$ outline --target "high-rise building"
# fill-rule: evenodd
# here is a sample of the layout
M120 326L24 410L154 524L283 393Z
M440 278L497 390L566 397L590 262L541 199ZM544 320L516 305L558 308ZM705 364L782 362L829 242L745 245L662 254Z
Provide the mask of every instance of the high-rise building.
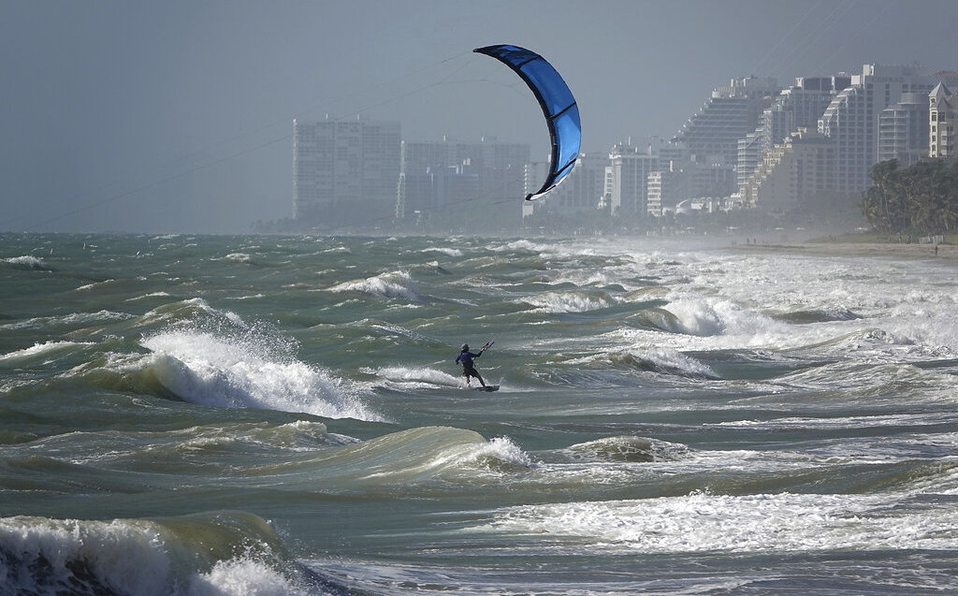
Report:
M651 172L648 177L647 208L649 215L659 217L666 213L675 211L676 205L682 201L692 198L696 194L692 191L691 178L687 171L675 169L675 162L670 161L667 167Z
M394 190L395 213L398 219L408 222L414 217L420 222L444 219L447 207L454 206L464 213L467 203L484 206L482 220L474 222L474 228L485 229L511 221L519 225L521 200L527 193L525 188L530 158L530 145L500 142L494 139L483 139L477 142L465 142L445 139L441 141L402 141L402 164L397 196Z
M834 144L819 133L801 127L765 154L761 163L741 188L741 197L745 206L757 208L770 212L785 213L802 209L812 196L834 191L835 182L834 171Z
M958 153L958 147L955 142L955 135L958 128L958 94L952 94L943 82L939 82L932 91L929 96L929 156L934 158L943 157L955 157Z
M645 148L636 147L627 142L614 145L609 155L612 187L609 199L612 215L628 217L645 217L648 211L647 200L647 183L649 174L659 169L659 156L651 147Z
M879 116L878 161L897 160L901 166L908 166L918 162L920 158L928 154L929 114L929 96L922 93L903 93L899 102L882 110Z
M722 164L701 163L681 160L672 160L666 161L660 157L661 169L650 173L648 178L647 209L650 215L657 216L676 211L676 206L683 202L693 201L697 203L728 197L728 190L734 183L734 170Z
M716 88L698 113L689 119L673 139L673 143L683 143L695 162L724 163L734 167L737 159L738 141L756 129L760 117L781 89L774 78L747 77L742 79L733 79L728 87Z
M595 212L603 196L605 179L605 171L609 160L607 153L589 153L580 155L570 175L544 197L537 200L524 202L522 211L524 217L540 211L547 211L565 216L575 216L581 214ZM539 188L539 184L533 184L527 192L533 192Z
M376 221L393 217L398 177L400 169L401 128L398 122L374 122L362 120L329 120L310 122L294 120L293 151L293 203L295 219L307 225L327 229L343 226L369 225Z
M871 186L869 175L872 166L879 161L879 142L880 116L885 109L900 102L904 93L930 93L938 81L938 77L927 73L919 66L886 66L865 64L860 75L852 76L851 85L836 95L820 119L818 125L818 131L834 143L836 191L843 194L857 194Z
M798 77L792 86L781 91L772 104L764 110L756 130L740 140L737 161L737 186L741 187L761 163L764 154L775 145L783 142L792 133L802 128L815 129L823 113L837 93L851 84L851 76L842 74L829 77Z

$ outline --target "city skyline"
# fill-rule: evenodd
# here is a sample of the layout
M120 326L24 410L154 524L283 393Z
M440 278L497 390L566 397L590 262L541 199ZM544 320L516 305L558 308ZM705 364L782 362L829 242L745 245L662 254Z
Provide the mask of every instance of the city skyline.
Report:
M472 59L471 48L497 42L514 42L536 49L553 62L573 89L582 109L584 151L603 151L628 137L673 136L714 88L740 76L775 76L783 86L798 76L827 76L868 63L907 64L917 61L934 70L953 68L944 51L958 26L958 7L946 1L769 3L743 0L731 2L604 2L586 7L570 2L413 2L399 6L383 2L324 5L233 3L128 5L99 0L82 3L41 2L4 5L0 42L8 59L0 72L11 92L2 122L2 231L245 232L252 222L292 216L291 120L362 116L402 121L404 138L426 140L446 134L468 141L490 135L506 142L529 142L534 155L542 155L548 142L534 100L497 66ZM602 27L583 27L596 14Z
M491 233L510 220L517 229L527 227L518 221L532 214L547 214L553 225L581 227L577 222L592 220L600 227L612 225L625 229L661 225L669 220L639 223L646 218L699 210L724 211L756 208L764 215L804 219L812 205L831 204L842 212L852 209L870 184L871 167L880 161L894 159L905 166L938 153L937 145L948 156L955 123L951 107L954 100L945 84L958 86L958 73L949 71L930 73L920 67L864 64L857 75L843 73L829 77L799 77L785 89L773 78L746 77L713 90L708 100L671 141L633 144L631 140L611 146L606 159L582 157L568 184L555 189L548 198L521 205L507 199L529 192L536 184L527 144L522 155L495 140L469 144L447 140L411 143L394 139L389 150L395 163L383 170L381 122L324 120L307 128L321 132L322 143L294 141L294 225L270 225L263 229L329 231L382 229L387 218L396 230L461 233L471 228ZM441 214L449 205L462 209L476 201L486 203L486 213L494 222L465 223ZM359 217L343 217L341 204L364 205ZM372 179L385 180L369 191L360 189ZM388 187L399 178L398 196ZM363 144L371 144L372 152L364 156ZM402 124L390 124L397 132Z

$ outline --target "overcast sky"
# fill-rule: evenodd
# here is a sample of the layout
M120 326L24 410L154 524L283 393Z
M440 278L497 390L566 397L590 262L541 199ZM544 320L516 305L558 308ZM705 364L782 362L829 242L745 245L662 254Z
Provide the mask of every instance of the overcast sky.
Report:
M292 216L292 120L330 117L401 121L405 140L439 140L444 135L471 142L483 136L531 144L535 156L547 157L549 139L536 102L519 79L494 59L471 52L475 47L510 42L542 53L563 75L579 102L585 151L607 151L614 142L657 135L669 139L707 99L711 90L743 75L774 76L787 85L796 77L860 72L862 64L921 64L934 70L957 69L958 2L951 0L500 0L344 0L338 1L275 0L0 0L0 231L245 232L254 221Z

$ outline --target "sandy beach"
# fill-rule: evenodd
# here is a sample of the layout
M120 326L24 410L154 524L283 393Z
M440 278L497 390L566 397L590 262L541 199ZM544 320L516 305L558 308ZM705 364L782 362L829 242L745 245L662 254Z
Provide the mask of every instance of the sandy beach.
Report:
M826 242L803 242L799 243L779 243L737 244L734 248L750 252L772 251L781 252L799 252L807 254L816 254L836 256L866 256L908 258L920 258L958 260L958 245L941 244L937 245L925 244Z

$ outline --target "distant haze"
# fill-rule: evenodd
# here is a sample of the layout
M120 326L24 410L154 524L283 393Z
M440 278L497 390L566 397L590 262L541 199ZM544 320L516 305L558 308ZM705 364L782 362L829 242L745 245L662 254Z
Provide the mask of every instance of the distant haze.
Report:
M0 4L0 231L243 232L255 221L291 217L292 119L363 118L400 121L406 140L438 140L444 135L467 140L489 137L531 144L534 155L547 156L548 139L534 100L517 78L492 59L471 53L473 47L512 42L538 51L554 64L576 94L582 117L584 151L605 151L616 141L654 136L670 138L707 99L711 89L747 75L776 77L786 86L796 77L860 72L862 64L922 64L933 70L958 69L953 37L958 28L958 3L953 0L827 0L796 2L770 0L598 1L365 0L334 2L224 0L153 2L117 0L13 0Z

